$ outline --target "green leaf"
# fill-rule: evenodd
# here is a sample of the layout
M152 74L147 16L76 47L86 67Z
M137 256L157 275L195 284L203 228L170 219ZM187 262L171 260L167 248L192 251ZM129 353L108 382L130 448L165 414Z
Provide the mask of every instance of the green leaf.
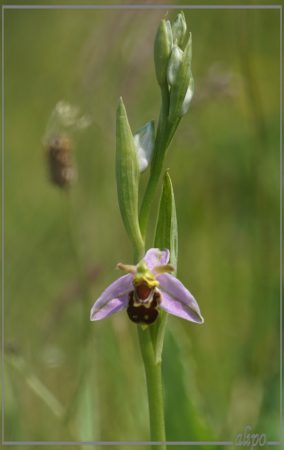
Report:
M170 263L175 267L175 273L177 268L178 246L178 237L177 220L174 194L172 184L168 171L166 171L164 178L163 187L159 210L155 239L155 247L162 248L166 248L170 250ZM159 317L156 323L152 328L152 337L155 353L156 364L157 363L161 362L161 358L168 314L164 311L160 311Z
M165 409L167 436L167 440L175 441L181 436L186 428L189 437L194 440L216 441L217 436L206 419L206 415L202 414L202 397L199 391L197 375L195 368L196 364L191 347L191 342L185 328L178 326L176 329L173 327L169 329L166 337L165 354L163 365L163 378L168 391L165 397ZM178 403L179 407L179 417L171 413ZM217 450L217 446L206 446L206 450ZM171 364L174 358L175 364Z
M118 198L120 210L124 225L129 237L138 253L140 249L143 251L143 241L140 230L138 216L138 199L139 177L139 169L137 155L133 138L133 135L129 124L126 112L122 99L120 99L117 111L116 122L116 173Z
M80 440L84 442L87 441L92 441L97 435L96 427L98 419L95 410L93 406L93 394L92 385L90 381L89 376L84 378L84 382L81 388L80 393L78 405L77 418L78 428ZM89 447L83 444L83 449L87 449Z

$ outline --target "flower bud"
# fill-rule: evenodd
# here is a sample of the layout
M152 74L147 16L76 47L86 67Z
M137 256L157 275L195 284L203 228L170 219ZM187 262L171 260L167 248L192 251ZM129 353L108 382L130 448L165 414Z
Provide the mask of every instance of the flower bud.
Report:
M138 163L140 172L142 172L146 170L152 158L153 151L154 147L155 136L154 125L154 121L149 121L141 128L135 133L133 137L138 159Z
M193 96L194 90L194 80L192 74L191 74L189 83L188 88L186 92L185 99L184 97L183 103L181 109L181 114L182 116L186 114L187 113Z
M183 53L182 60L178 67L176 71L175 80L174 84L171 89L170 95L170 99L169 120L171 122L178 118L182 116L182 108L190 82L191 77L192 79L191 69L192 49L192 45L191 34L190 36Z
M172 25L172 27L173 43L177 45L183 50L185 45L185 42L187 27L184 14L183 12L180 12L177 16Z
M173 40L172 39L172 34L171 25L169 21L162 20L158 29L155 40L154 47L154 59L155 63L156 75L157 80L160 85L165 85L167 78L167 67L171 52Z
M177 45L173 45L173 46L167 70L167 77L168 83L171 87L175 84L178 71L183 58L183 52Z

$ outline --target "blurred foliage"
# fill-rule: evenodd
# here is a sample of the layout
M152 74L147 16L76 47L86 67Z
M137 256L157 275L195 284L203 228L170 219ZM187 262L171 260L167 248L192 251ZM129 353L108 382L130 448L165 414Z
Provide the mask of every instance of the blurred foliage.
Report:
M114 174L115 114L118 99L122 94L133 131L158 115L159 91L155 81L153 58L153 42L156 29L166 11L152 10L33 11L5 10L5 341L10 344L7 353L5 440L148 440L148 420L144 376L134 326L123 312L100 323L89 323L89 309L104 287L118 275L114 269L117 262L131 262L131 250L119 215ZM205 322L201 327L171 317L168 323L163 362L167 431L168 440L231 440L249 424L258 432L265 432L268 440L279 440L279 80L279 11L187 10L185 14L193 35L193 71L196 87L194 100L171 146L166 163L174 185L179 226L179 277L197 297ZM93 118L92 126L74 137L78 182L67 194L49 183L42 141L49 115L61 98L74 103ZM13 361L20 359L67 411L61 420L28 383Z

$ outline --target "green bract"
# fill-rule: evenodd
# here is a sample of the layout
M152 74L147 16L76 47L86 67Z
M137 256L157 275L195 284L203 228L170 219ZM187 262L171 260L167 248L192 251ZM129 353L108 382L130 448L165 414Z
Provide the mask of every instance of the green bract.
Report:
M178 237L177 220L175 202L173 187L169 173L166 171L164 178L162 194L159 208L159 212L157 224L156 228L155 241L154 245L159 248L168 248L170 251L170 262L176 270L178 253Z
M140 249L144 246L143 240L141 236L138 219L138 196L139 174L139 169L137 155L134 143L133 136L128 120L126 112L122 99L120 99L117 111L116 124L116 167L117 189L119 205L122 218L129 237L132 241L135 248Z
M155 237L155 243L154 245L160 248L166 248L170 250L170 262L176 272L177 268L178 246L178 236L177 219L174 194L172 183L168 171L166 171L164 178L162 194L160 202L158 218ZM163 313L159 318L152 334L154 342L155 356L156 362L160 362L162 358L162 354L164 338L168 313Z

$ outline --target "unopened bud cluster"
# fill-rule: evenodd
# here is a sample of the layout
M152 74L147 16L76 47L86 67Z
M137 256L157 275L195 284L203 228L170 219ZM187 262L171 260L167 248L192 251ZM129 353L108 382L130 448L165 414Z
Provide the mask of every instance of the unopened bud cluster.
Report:
M117 111L116 134L116 170L117 188L120 211L127 233L133 244L136 257L140 258L145 248L145 239L148 219L150 215L150 209L163 167L164 157L183 115L187 112L193 93L193 80L191 68L192 52L192 39L191 34L187 32L187 26L183 12L180 12L172 23L168 20L161 20L156 36L154 46L154 56L156 75L161 91L161 105L158 123L156 127L153 121L149 121L133 134L122 99L120 99ZM150 172L142 202L139 201L140 191L140 173L145 171L150 165Z
M191 66L192 58L192 38L191 33L187 34L187 26L183 12L180 12L172 24L167 20L162 20L157 33L155 41L154 53L156 73L157 80L161 87L169 90L170 96L169 119L170 122L174 121L176 118L181 117L187 112L193 95L194 85Z

